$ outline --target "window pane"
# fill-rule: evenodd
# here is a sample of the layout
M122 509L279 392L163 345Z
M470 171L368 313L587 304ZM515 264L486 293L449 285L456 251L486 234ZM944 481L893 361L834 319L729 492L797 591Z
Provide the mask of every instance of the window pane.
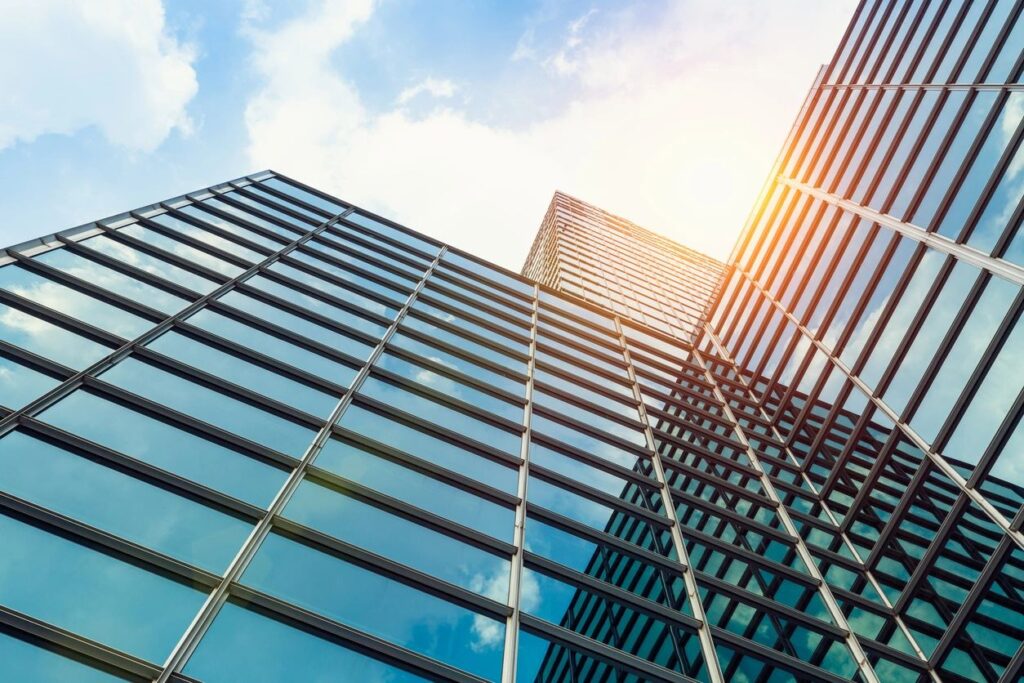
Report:
M506 430L436 401L404 389L394 384L370 375L361 387L361 393L402 411L463 435L482 443L487 444L513 455L519 455L521 439L519 434Z
M70 654L66 655L17 638L0 630L0 674L5 680L29 683L34 682L59 681L63 683L113 683L130 679L93 668L82 662L73 659Z
M300 200L329 212L332 216L343 212L347 208L340 204L322 197L295 186L277 177L272 177L260 183L273 189L296 198Z
M222 608L185 666L184 673L205 683L279 683L283 681L324 682L338 680L339 673L349 680L370 682L409 683L426 680L360 653L343 645L246 609L229 601Z
M442 260L449 262L500 284L528 296L532 296L534 286L474 260L448 250Z
M319 417L328 416L340 397L322 391L224 351L219 350L185 334L170 330L145 346L153 350L203 371Z
M193 382L130 356L100 375L102 379L168 407L193 416L251 440L299 458L311 442L315 433L310 429Z
M168 213L152 216L150 220L163 226L202 242L212 247L236 256L251 263L261 262L265 259L265 255L185 221L173 215ZM200 219L210 214L199 212L193 209L188 215L198 215Z
M186 205L177 210L185 215L238 237L251 244L255 244L271 251L277 251L284 247L289 240L282 236L279 240L269 238L261 234L201 209L196 205ZM256 260L263 260L262 257Z
M434 256L439 252L438 247L427 241L373 219L354 211L344 219L350 222L367 228L372 231Z
M339 421L339 425L376 441L477 480L485 484L506 492L515 492L517 485L517 470L501 464L460 446L358 405L349 405Z
M233 277L241 273L243 269L233 263L229 263L206 252L167 236L152 229L138 224L131 224L118 229L118 233L133 237L169 253L179 256L198 265L208 268L228 277ZM170 219L180 225L184 222L177 219ZM202 232L195 228L194 232Z
M600 457L627 468L635 467L641 456L629 450L585 433L541 414L535 413L531 419L531 427L537 431L596 456Z
M345 441L330 439L317 456L315 465L392 497L500 539L510 542L513 528L513 511L410 468L377 453Z
M297 202L286 199L270 193L263 187L263 183L244 185L244 192L254 195L260 198L292 210L310 219L316 224L321 224L328 219L320 213L299 205ZM331 213L335 213L332 209Z
M136 302L143 302L149 307L164 313L174 313L187 306L190 301L145 283L64 249L57 249L34 257L41 262L47 264L79 279Z
M346 561L276 535L270 534L241 579L245 584L412 650L491 680L500 678L504 641L504 624Z
M449 352L415 338L399 332L392 337L390 343L397 347L426 358L447 368L453 369L513 394L521 396L525 394L524 380L513 378L462 357ZM465 344L460 344L458 348L464 351L468 351Z
M412 309L413 315L407 316L403 321L404 326L422 332L439 341L453 345L521 374L525 374L527 362L510 356L500 350L475 341L428 321L427 316L414 315L423 313L429 314L466 331L483 337L501 346L524 353L528 353L528 344L520 344L511 339L478 326L474 328L472 325L418 299Z
M294 304L298 305L338 323L366 333L377 338L381 338L387 330L386 326L348 310L341 308L261 275L247 280L245 284Z
M646 436L641 430L623 424L583 407L579 406L538 389L534 391L534 398L537 404L548 408L562 415L582 422L590 427L603 431L641 447L646 446Z
M57 379L0 352L0 404L14 410L19 409L55 387L60 383Z
M132 266L170 282L187 287L200 294L206 294L217 288L218 283L176 265L124 244L104 234L101 234L83 241L79 244L111 257L122 263Z
M134 564L123 561L6 516L0 516L0 538L4 538L4 552L0 554L0 604L155 663L163 662L205 600L204 593L149 572Z
M502 601L507 597L509 561L438 532L427 528L377 507L311 481L303 481L283 512L285 517L372 552L449 582Z
M219 196L203 200L200 206L207 207L212 207L237 218L276 234L280 235L285 242L289 242L298 238L306 230L297 228L289 229L283 227L272 221L259 216L253 212L240 209L219 198Z
M0 440L0 487L6 492L131 541L216 573L222 572L240 547L251 528L251 524L209 508L201 504L140 480L20 431L13 431Z
M323 294L329 295L373 313L390 319L394 318L403 302L399 300L391 300L391 305L387 305L347 287L336 284L283 262L277 262L270 266L269 270L280 274L302 283Z
M0 268L0 287L22 297L79 320L127 339L133 339L152 327L155 323L140 317L74 289L25 269L16 263Z
M284 481L286 473L213 441L85 390L79 389L43 412L39 419L98 444L156 466L258 506L265 507Z

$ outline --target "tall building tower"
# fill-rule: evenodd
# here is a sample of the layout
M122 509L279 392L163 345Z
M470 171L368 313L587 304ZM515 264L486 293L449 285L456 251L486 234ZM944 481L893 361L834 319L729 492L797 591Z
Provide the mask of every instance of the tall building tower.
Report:
M673 336L688 339L694 335L721 279L724 264L594 206L561 192L555 192L522 270L524 275L563 292L577 296L595 305Z
M1019 681L1024 673L1024 495L1020 450L1024 447L1024 272L1017 244L1024 212L1023 2L863 1L831 64L821 71L727 267L566 195L556 194L526 266L529 280L282 175L263 172L7 249L0 258L0 681L506 681L908 682Z

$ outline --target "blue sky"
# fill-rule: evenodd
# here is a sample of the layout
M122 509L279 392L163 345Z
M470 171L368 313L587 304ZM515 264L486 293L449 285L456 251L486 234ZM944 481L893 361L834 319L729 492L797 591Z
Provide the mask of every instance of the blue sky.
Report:
M828 61L853 10L856 0L663 0L490 2L419 0L297 0L290 2L206 0L112 0L100 4L56 0L5 0L0 33L0 243L13 244L264 168L274 168L513 269L519 268L552 192L558 188L720 258L726 257L820 64Z

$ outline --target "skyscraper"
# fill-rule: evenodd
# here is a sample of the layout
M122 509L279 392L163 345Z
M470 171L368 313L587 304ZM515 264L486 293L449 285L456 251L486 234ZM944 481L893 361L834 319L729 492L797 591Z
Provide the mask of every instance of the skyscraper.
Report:
M1020 475L1024 403L1024 273L1017 243L1024 210L1024 24L1020 2L862 1L833 61L821 71L727 266L571 197L556 193L524 270L538 284L277 173L263 172L5 250L0 266L0 680L20 681L518 680L523 681L1018 681L1024 667L1024 477Z

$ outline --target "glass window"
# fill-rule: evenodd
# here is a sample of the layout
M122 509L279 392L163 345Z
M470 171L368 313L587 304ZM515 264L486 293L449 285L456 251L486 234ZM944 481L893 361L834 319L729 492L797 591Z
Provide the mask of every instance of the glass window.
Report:
M524 354L529 353L529 341L514 339L455 315L418 298L414 303L411 310L413 314L405 318L403 325L423 332L431 337L466 350L522 374L526 372L527 362L519 358L511 357L500 350L469 339L446 328L429 322L430 317L438 319L465 332L475 335L504 348Z
M406 453L477 480L484 484L506 492L516 492L518 471L443 438L429 434L424 431L359 405L349 405L339 421L339 425L354 432Z
M525 392L524 380L511 377L422 341L398 331L391 339L389 343L396 347L430 360L444 367L458 371L495 387L516 395L522 396ZM467 344L461 343L458 348L466 352Z
M537 431L580 449L592 455L600 457L627 468L633 468L642 457L638 454L622 447L614 445L598 437L592 436L539 413L534 413L531 419L531 427Z
M64 430L126 455L148 463L260 507L266 507L285 479L286 472L258 461L226 446L164 421L132 409L125 405L80 388L41 413L40 419Z
M903 340L907 330L919 311L927 295L934 285L938 273L946 258L945 254L929 249L918 263L910 280L900 294L893 310L874 346L869 353L867 361L859 373L861 379L873 389Z
M50 279L27 270L16 263L0 268L0 287L22 297L79 320L127 339L135 338L153 326L155 323Z
M317 456L315 464L342 477L465 526L511 543L513 526L513 510L497 504L404 465L400 462L389 458L385 455L343 440L329 439Z
M125 265L129 265L170 282L181 285L201 294L206 294L217 288L219 283L197 274L128 245L121 243L105 234L101 234L83 241L80 244L110 257Z
M263 183L244 185L244 192L249 193L255 196L273 203L283 206L308 218L316 225L324 223L328 218L317 211L312 210L300 205L294 201L285 199L269 192L263 187ZM332 209L331 213L335 213Z
M899 414L903 411L910 396L935 353L943 337L951 327L953 320L960 310L971 287L978 277L979 270L965 262L957 262L938 295L883 395L887 404Z
M550 353L538 348L536 354L537 361L598 385L614 392L625 398L634 399L633 389L628 385L611 380L605 376L593 372L576 363Z
M212 509L192 500L140 480L20 431L13 431L0 439L0 488L13 495L100 529L218 574L224 570L250 531L251 524Z
M109 354L113 349L20 309L0 304L0 339L6 342L77 370L83 369Z
M408 268L388 255L381 253L372 253L370 259L354 255L324 240L314 239L306 242L298 250L292 251L291 255L314 266L323 268L342 277L351 277L352 271L321 258L315 258L315 253L341 261L347 266L376 275L403 292L407 292L415 286L422 274L418 272L407 276ZM389 269L397 268L399 272ZM381 262L389 267L378 264Z
M66 654L23 640L0 630L0 671L8 680L29 683L33 682L58 681L65 683L113 683L130 679L91 667L83 661L77 661L71 653Z
M341 397L319 390L225 351L220 350L188 335L173 330L165 333L146 345L149 348L197 369L218 377L319 417L327 417Z
M185 666L184 673L207 683L278 683L282 681L336 681L340 671L353 681L400 683L426 682L426 680L349 648L339 642L315 635L310 630L297 628L249 610L229 601L222 608Z
M0 536L4 541L4 552L0 554L0 604L155 663L163 662L205 600L205 594L186 585L175 582L130 563L0 514Z
M260 183L272 189L296 198L318 208L323 209L333 216L341 213L346 210L346 207L339 203L325 198L318 194L314 194L289 183L277 177L272 177L265 180Z
M1008 309L1019 288L999 278L992 277L964 325L909 423L926 441L932 441L948 415L951 407L960 394Z
M270 266L269 270L302 283L312 288L317 292L334 297L346 303L356 306L380 316L392 319L398 314L397 308L401 306L403 302L395 301L388 305L370 297L359 293L354 290L331 282L282 262L277 262Z
M597 429L625 440L639 447L643 447L647 444L645 434L640 429L629 426L584 407L580 406L539 389L535 389L533 396L536 403L567 417L577 420L592 428Z
M439 249L436 245L402 230L390 226L358 212L353 212L343 219L368 229L376 233L390 238L410 247L426 253L433 257L438 253Z
M307 242L303 246L331 255L346 262L356 262L350 252L385 262L391 268L403 273L409 281L411 287L413 281L418 281L424 273L425 266L418 265L411 265L399 259L394 252L382 248L372 248L350 238L343 244L335 240L337 236L332 233L320 233ZM401 276L391 274L392 278ZM384 270L375 266L375 270ZM359 261L365 263L364 258Z
M536 465L552 470L577 482L594 488L610 495L626 499L631 489L637 487L636 483L578 458L573 457L537 441L533 441L530 445L531 466ZM649 463L644 463L632 471L652 477Z
M203 309L187 319L188 323L287 364L343 386L348 386L356 375L356 370L328 356L302 347L286 339L254 327L211 309Z
M610 332L614 333L615 329L614 320L593 310L575 303L557 295L542 291L539 296L541 302L586 320Z
M293 227L297 230L303 232L307 232L317 225L323 222L323 220L317 220L312 224L297 218L275 208L244 195L237 191L233 191L225 195L220 195L226 198L251 208L257 212L263 212Z
M238 237L248 242L276 252L285 246L289 240L283 237L279 239L272 239L229 220L224 219L219 216L201 209L196 205L188 205L176 209L184 215ZM261 261L263 257L256 259Z
M541 368L537 368L534 373L534 377L537 382L550 385L582 400L588 401L625 418L636 421L640 420L639 413L634 405L621 402L604 394L567 379L562 376Z
M249 223L281 236L285 242L290 242L298 238L306 229L294 228L285 228L272 221L257 215L251 211L244 210L230 204L218 196L203 200L201 205L205 208L213 208ZM309 226L304 226L307 230Z
M483 294L472 287L482 288L480 284L470 282L466 279L456 280L438 276L430 277L430 286L434 289L441 287L448 292L452 292L471 301L477 305L494 309L510 317L524 326L528 326L530 321L531 313L509 303L506 303L507 299L499 298L490 294Z
M152 216L149 220L215 248L233 255L251 263L261 262L265 259L265 255L185 221L169 213ZM194 210L185 215L199 215L200 220L210 215ZM275 250L281 245L274 245Z
M217 272L227 277L234 277L244 271L241 267L223 260L206 252L172 238L157 231L139 224L131 224L118 229L118 233L140 240L152 246L185 259L191 262ZM188 226L195 232L219 239L192 226ZM169 221L184 225L183 221L168 217Z
M1024 321L1018 320L1001 347L945 446L942 452L959 461L976 464L984 452L996 430L1007 414L1014 400L1021 391L1020 371L1024 366Z
M940 234L956 239L963 230L971 212L978 201L998 162L1010 141L1016 128L1024 114L1024 93L1010 93L1003 105L1002 110L989 130L984 142L971 162L970 166L937 229ZM968 243L984 250L990 250L1006 221L994 235L980 225L969 238Z
M385 404L482 443L490 445L509 454L518 455L520 450L521 438L519 434L506 430L436 401L404 389L397 385L370 375L362 385L360 392Z
M59 380L39 370L3 353L0 353L0 404L14 410L19 409L60 384Z
M1012 222L1014 214L1024 196L1024 145L1018 145L997 183L988 198L983 210L967 240L968 244L987 252L991 251ZM1020 106L1020 115L1024 118L1024 93L1021 93Z
M377 338L382 338L387 329L386 325L381 324L347 309L343 309L323 300L261 275L246 280L245 284L321 315L335 322L355 329Z
M342 239L349 248L372 255L382 252L394 259L415 264L419 270L418 275L422 276L432 262L433 258L398 247L383 239L379 235L368 233L364 230L338 223L328 227L325 233L333 237ZM372 252L368 249L372 246Z
M300 457L311 442L315 434L313 430L201 385L130 356L102 374L101 379L173 409L185 413L251 440L295 457Z
M306 526L319 530L338 539L499 601L506 600L508 587L509 561L449 536L317 483L308 480L301 483L284 511L284 516Z
M189 301L158 288L147 284L64 249L57 249L35 256L37 260L60 270L79 279L136 302L142 302L149 307L165 313L174 313L188 305Z
M512 403L480 389L435 371L422 364L410 361L389 352L381 355L376 363L376 367L396 374L425 387L431 389L451 398L487 411L493 414L515 422L522 422L524 414L523 406Z
M405 288L393 287L383 284L352 269L344 268L329 262L310 253L299 250L295 250L289 254L287 258L304 263L310 266L324 271L346 282L374 292L387 299L398 302L404 302L415 283L400 281L398 276L383 269L371 265L359 263L358 266L370 271L377 271L380 276L395 284Z
M223 303L285 329L289 330L363 361L369 358L374 348L372 344L324 326L297 314L266 302L240 291L231 290L218 299ZM386 328L379 325L372 325L372 329L383 332ZM350 320L354 315L342 313ZM203 320L204 325L212 324L207 320Z
M876 186L871 198L866 204L876 209L883 209L883 203L892 191L897 179L902 171L913 148L922 133L932 111L935 107L939 97L939 91L930 90L920 93L920 102L910 121L907 129L896 143L894 152L886 167L880 180ZM875 179L871 178L868 182Z
M534 288L532 284L523 281L473 259L468 258L452 251L447 251L442 261L451 263L464 269L491 280L527 296L532 296Z
M504 623L455 605L440 598L346 561L276 535L272 534L264 542L241 580L248 585L358 629L490 680L500 679L503 656Z
M481 319L501 330L505 330L523 335L528 335L528 325L526 320L518 323L490 312L482 307L468 303L450 296L436 287L429 280L427 285L421 290L421 294L427 297L427 303L434 301L448 306L462 313L466 313Z

